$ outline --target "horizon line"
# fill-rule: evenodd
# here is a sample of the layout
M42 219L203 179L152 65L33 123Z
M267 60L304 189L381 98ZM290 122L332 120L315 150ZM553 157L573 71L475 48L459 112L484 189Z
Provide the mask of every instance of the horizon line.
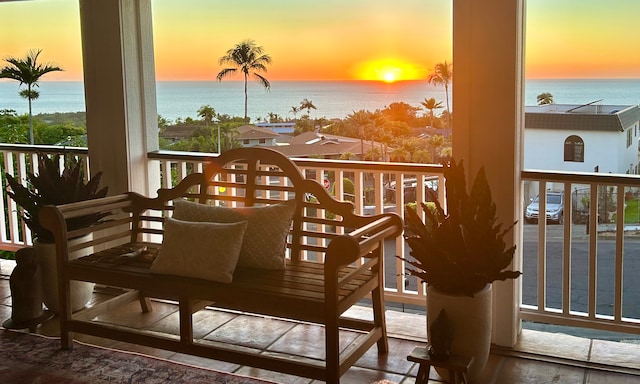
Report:
M377 83L387 85L416 82L426 82L426 79L397 80L393 82L387 82L380 80L350 79L309 79L305 80L301 79L276 79L269 82L360 82ZM567 81L608 80L640 80L640 77L583 77L579 78L559 77L549 77L547 78L535 77L525 78L525 81L538 80ZM188 79L183 80L175 79L166 79L158 80L157 78L156 82L200 82L223 83L214 79ZM84 79L70 80L40 80L38 83L84 82ZM244 80L224 80L225 83L244 83ZM12 79L0 79L0 83L13 83L16 81ZM252 83L255 81L251 81L248 83Z

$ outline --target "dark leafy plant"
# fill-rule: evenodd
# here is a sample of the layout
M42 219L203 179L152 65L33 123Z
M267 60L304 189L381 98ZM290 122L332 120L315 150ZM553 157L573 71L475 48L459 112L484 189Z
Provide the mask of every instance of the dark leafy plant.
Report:
M7 193L23 210L21 217L37 239L44 242L53 242L53 235L39 224L38 216L40 208L46 205L58 205L105 197L109 187L98 189L102 173L98 173L85 184L84 180L83 161L71 156L66 157L65 166L60 173L60 156L57 154L50 157L45 154L38 153L38 174L27 173L27 186L24 186L10 174L6 174L7 181L9 186ZM67 220L68 230L73 230L89 226L101 220L105 215L87 215Z
M503 237L515 226L515 222L503 231L502 224L497 224L496 209L485 174L484 167L480 169L469 194L467 193L464 167L462 160L457 164L451 159L451 163L443 163L446 189L446 214L439 202L434 198L435 207L421 203L425 216L424 223L415 209L405 207L407 231L405 238L411 249L410 254L414 259L402 259L412 266L406 268L409 273L420 278L429 285L444 293L458 295L472 296L493 281L517 278L521 273L517 271L507 270L512 260L516 247L507 247Z

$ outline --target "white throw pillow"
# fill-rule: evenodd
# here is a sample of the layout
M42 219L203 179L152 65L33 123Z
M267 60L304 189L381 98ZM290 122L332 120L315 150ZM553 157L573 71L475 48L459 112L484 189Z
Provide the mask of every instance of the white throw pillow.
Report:
M248 222L226 223L194 222L182 221L167 217L165 223L163 242L158 254L151 267L151 273L166 274L197 278L226 283L231 283L242 245L242 241Z
M234 208L206 205L177 198L174 202L175 209L173 215L175 219L198 222L210 222L227 223L243 221L247 221L247 226L238 262L238 266L244 267L277 270L285 269L285 257L286 243L296 206L295 200L289 200L281 203L265 206L242 207Z

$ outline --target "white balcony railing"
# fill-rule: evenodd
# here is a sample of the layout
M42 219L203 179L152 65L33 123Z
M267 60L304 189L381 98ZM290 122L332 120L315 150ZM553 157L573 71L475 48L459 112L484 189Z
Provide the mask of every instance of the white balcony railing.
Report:
M523 171L525 196L545 196L547 190L562 191L564 196L563 214L561 224L548 223L544 220L538 220L537 224L525 224L523 240L523 263L521 316L524 320L621 332L640 334L640 281L636 278L640 272L640 204L640 178L636 175L582 174ZM545 199L540 199L539 212L547 212Z
M12 175L26 184L27 173L37 173L37 153L55 154L60 153L63 160L67 155L83 159L85 168L85 176L90 175L88 153L87 148L51 146L34 146L15 144L0 144L0 149L2 156L2 161L0 165L0 172L2 176L2 184L3 190L0 196L0 213L5 220L0 220L0 250L13 251L32 244L31 233L19 217L18 208L13 200L8 197L5 190L7 185L5 174Z
M547 190L564 191L564 208L561 225L540 220L536 223L527 223L523 214L523 263L521 316L523 320L640 334L640 282L635 278L640 272L640 177L632 175L586 174L522 171L526 207L531 196L545 196ZM338 198L353 201L357 212L368 214L392 211L403 216L405 202L424 201L426 188L437 188L438 198L443 200L444 185L440 166L429 165L310 159L293 159L307 177L325 183ZM387 300L399 303L424 305L424 287L413 278L403 276L404 264L396 255L409 255L402 237L386 245L385 285ZM161 185L167 189L192 172L202 170L210 154L160 151L148 154L150 167L160 167L162 176ZM3 192L1 209L5 219L0 222L1 233L0 250L14 250L31 243L29 232L18 218L16 205ZM28 171L32 171L36 151L49 153L62 152L60 147L35 147L15 145L0 145L3 156L2 170L23 179ZM65 155L87 157L87 150L82 148L64 148ZM541 198L539 212L546 212L546 202Z

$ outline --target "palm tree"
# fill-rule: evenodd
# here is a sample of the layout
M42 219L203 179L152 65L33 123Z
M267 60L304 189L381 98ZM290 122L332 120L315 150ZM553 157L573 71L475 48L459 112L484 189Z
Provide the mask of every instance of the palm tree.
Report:
M435 98L426 99L426 97L423 102L419 103L430 112L430 126L433 127L434 112L432 112L436 109L442 108L442 102L438 102Z
M300 111L300 108L296 106L292 106L290 111L294 116L294 121L296 118L297 113Z
M268 90L270 89L270 82L257 72L267 72L266 64L271 64L272 59L269 55L264 53L263 47L256 45L254 41L250 40L244 40L231 49L226 52L226 54L219 59L219 64L222 65L228 64L234 67L224 68L217 74L217 80L220 81L224 78L234 73L239 70L244 74L244 92L245 96L244 111L244 116L245 122L248 122L247 113L247 81L249 76L253 77L257 80Z
M361 160L365 160L364 142L367 136L367 131L371 130L373 126L373 113L367 110L358 110L360 111L355 111L347 116L347 120L357 128L361 144ZM372 143L373 146L373 140Z
M437 154L437 150L443 145L445 141L443 136L439 135L436 134L429 137L427 141L429 145L431 148L432 162L434 163L438 163Z
M311 115L310 114L310 109L317 109L315 105L311 101L306 98L302 101L301 101L299 110L303 110L306 109L307 111L307 116Z
M449 84L452 80L453 75L452 70L452 64L445 62L436 64L431 74L427 78L428 83L436 85L443 85L445 89L446 104L447 116L448 116L447 123L447 128L451 128L450 117L450 111L448 91Z
M538 105L554 104L553 96L550 92L545 92L538 95L537 94L537 99Z
M13 57L9 57L4 60L11 65L3 67L0 71L0 78L6 78L18 81L20 86L26 83L27 89L19 91L19 95L28 100L29 112L29 126L30 144L34 145L33 119L32 116L32 100L39 98L39 92L33 89L38 86L39 79L44 75L50 72L59 71L63 71L63 69L50 63L38 63L38 57L42 51L41 49L37 50L33 49L28 51L27 55L24 59Z
M197 112L199 117L203 119L205 121L205 125L208 126L212 122L214 118L216 113L214 109L214 108L209 105L204 105L199 108Z

